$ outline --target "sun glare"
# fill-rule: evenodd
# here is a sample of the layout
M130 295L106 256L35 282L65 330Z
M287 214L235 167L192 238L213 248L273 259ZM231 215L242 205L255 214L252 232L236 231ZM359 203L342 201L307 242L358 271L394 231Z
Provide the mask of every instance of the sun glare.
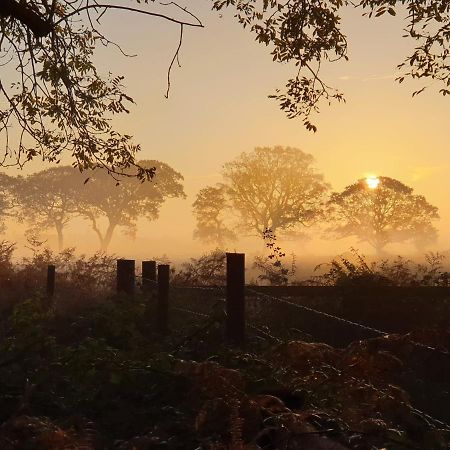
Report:
M366 178L366 182L369 188L372 189L376 189L380 183L380 179L379 178L374 176L371 176Z

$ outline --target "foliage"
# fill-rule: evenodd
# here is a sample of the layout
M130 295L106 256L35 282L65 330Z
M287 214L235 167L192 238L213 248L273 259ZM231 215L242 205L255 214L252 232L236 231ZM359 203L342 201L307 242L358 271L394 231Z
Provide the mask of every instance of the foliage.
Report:
M175 449L214 448L297 448L333 448L337 449L380 448L446 448L450 439L449 432L416 409L404 389L395 384L411 374L411 364L423 365L424 360L404 338L394 336L377 340L358 341L341 350L324 344L293 341L273 343L270 338L256 339L250 331L246 350L225 348L221 342L222 336L203 330L203 323L194 325L195 336L181 351L177 342L189 332L183 315L183 325L164 340L145 328L142 298L131 299L115 298L108 304L67 315L55 310L46 310L36 298L23 303L7 318L8 335L1 342L0 379L0 397L2 401L0 444L6 450L33 446L38 449L58 450L62 448L111 449L145 449L157 446Z
M420 79L430 79L437 82L439 91L443 96L449 94L450 76L450 66L447 60L450 38L448 31L450 20L450 5L447 1L407 0L360 0L355 2L348 0L333 0L327 1L305 0L282 1L276 0L214 0L213 7L219 11L231 6L235 8L237 21L254 34L257 42L269 47L274 61L295 66L294 76L288 80L284 91L277 90L271 97L276 99L289 118L301 117L307 129L316 131L316 127L311 121L311 115L319 111L319 102L323 101L329 104L333 101L342 102L344 98L342 93L329 85L322 76L322 69L325 64L348 59L346 35L341 26L341 14L344 8L360 8L365 16L377 18L385 14L394 16L398 13L405 15L404 37L414 41L414 50L398 68L402 71L396 81L403 82L405 78ZM413 96L423 91L424 87L413 93Z
M183 263L180 270L176 273L172 279L172 283L176 284L192 286L209 286L214 285L221 286L226 284L226 257L225 252L219 249L214 250L197 258L191 258L190 262Z
M209 186L200 190L193 205L193 211L196 222L196 228L194 232L194 237L208 243L215 243L221 247L228 241L232 241L237 239L236 233L226 225L227 219L231 213L230 208L226 194L226 187L220 184L215 186Z
M78 308L83 305L76 304L82 299L84 305L101 301L113 292L116 276L116 256L98 252L90 256L76 254L74 248L68 248L61 252L55 253L45 246L44 242L31 235L29 239L29 248L32 252L31 256L25 256L13 264L12 255L16 245L6 241L0 242L0 272L2 289L0 295L3 310L14 304L28 298L31 292L38 293L44 296L46 283L47 267L51 264L57 267L56 279L57 291L55 295L56 301L61 308Z
M24 178L19 179L14 194L20 204L20 218L28 223L33 231L36 232L50 228L54 228L58 236L58 245L59 251L63 251L63 230L69 222L78 212L81 200L80 191L83 186L83 179L78 171L69 166L58 166L49 169L34 173Z
M376 188L370 188L364 178L347 187L340 193L333 193L328 203L328 215L332 224L328 232L337 237L355 236L371 245L380 253L388 243L410 241L421 247L436 238L436 230L431 222L438 218L438 208L428 203L424 196L413 194L413 189L394 179L386 177L379 177L380 182Z
M155 0L129 0L120 4L100 3L89 0L29 1L3 0L0 7L1 56L7 67L16 71L10 83L6 79L0 86L5 105L1 112L0 128L5 149L5 161L11 158L20 165L39 156L45 161L58 163L66 152L72 155L74 165L81 169L90 169L100 166L118 175L133 167L133 174L144 180L153 177L152 169L140 167L135 160L139 145L133 144L131 136L113 129L111 118L117 114L127 113L133 100L124 90L122 76L102 75L95 64L95 52L98 47L116 45L101 31L101 20L105 13L115 11L152 16L176 24L180 30L179 44L168 70L168 90L170 86L170 73L178 57L185 27L203 27L202 23L192 12L173 3L158 2L162 8L177 7L180 18L154 8ZM386 13L394 16L399 11L406 14L405 36L415 42L413 52L400 67L405 72L398 77L400 83L407 77L438 81L441 94L447 95L450 73L447 59L449 38L448 29L450 7L446 1L406 0L334 0L330 1L300 0L283 2L276 0L211 0L213 10L235 9L237 21L254 33L258 42L270 47L274 61L293 64L296 72L288 81L284 92L278 91L273 96L289 117L301 117L307 129L315 131L316 127L310 120L311 114L319 110L319 101L343 101L342 93L329 86L322 77L320 70L324 62L347 60L347 39L341 28L340 12L343 8L358 7L369 17L378 17Z
M275 233L297 230L300 226L307 226L318 220L321 216L324 197L329 187L323 178L312 165L314 160L312 156L298 149L278 146L273 148L266 147L256 148L252 153L244 153L234 160L225 165L222 173L224 181L220 186L220 191L212 187L204 188L198 195L194 205L199 231L202 226L202 238L217 239L219 226L205 228L202 221L207 217L218 216L220 208L230 218L227 225L245 233L256 233L259 237L266 229L270 229ZM213 198L218 195L222 196L212 212L210 207ZM237 217L237 225L232 222L233 215ZM225 230L224 220L218 224ZM222 240L227 236L222 233Z
M9 217L13 217L16 216L15 205L16 207L15 197L14 193L17 185L17 180L13 177L9 176L4 173L0 173L0 232L4 232L5 228L4 220Z
M334 286L357 285L420 286L449 286L450 273L444 270L443 262L445 258L442 254L429 252L425 256L425 262L417 263L399 256L394 259L383 259L376 261L368 262L365 256L360 254L355 249L351 249L350 255L341 255L328 264L322 264L316 267L315 271L327 268L325 272L312 278L308 283L319 285L330 285Z
M0 12L1 57L11 69L16 71L10 84L4 79L0 87L5 104L2 109L0 130L5 148L5 162L10 163L9 158L20 165L39 156L44 161L59 162L65 153L70 153L75 166L80 169L90 169L102 167L115 174L131 173L143 180L153 177L153 169L139 166L134 159L140 147L133 143L131 135L119 133L112 125L111 118L118 114L128 113L129 105L134 103L132 98L125 93L123 85L123 76L115 76L110 73L104 76L94 63L96 47L115 45L101 31L101 18L108 11L120 10L124 13L140 13L165 19L183 26L202 26L198 21L177 20L143 7L134 8L136 1L127 1L128 5L101 4L88 0L61 0L49 2L45 0L34 0L30 2L8 0L1 3ZM136 3L153 4L154 0L144 0Z
M13 268L12 256L15 249L15 243L10 242L3 239L0 243L0 286L1 286L7 283L12 272Z
M147 168L155 168L155 174L151 182L144 183L131 176L116 183L106 172L99 170L92 171L87 173L88 179L79 193L80 199L78 213L91 222L92 227L99 239L102 251L106 251L116 227L124 227L133 237L136 231L136 222L139 217L145 217L149 220L156 220L159 215L160 208L167 198L184 198L185 194L181 183L183 179L182 175L163 162L144 160L139 162L139 166ZM105 231L101 230L98 221L102 218L106 219L107 227Z
M270 252L268 256L264 257L256 256L252 267L262 272L257 278L261 281L267 282L271 285L287 285L290 277L294 276L296 271L295 256L293 253L292 257L292 261L290 269L283 265L283 260L286 256L280 247L276 245L276 237L272 230L266 229L263 234L263 237L266 247Z

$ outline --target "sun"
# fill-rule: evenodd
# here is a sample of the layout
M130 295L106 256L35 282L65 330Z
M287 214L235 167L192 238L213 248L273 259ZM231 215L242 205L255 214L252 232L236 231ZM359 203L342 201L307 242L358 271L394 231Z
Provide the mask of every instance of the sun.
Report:
M379 186L380 182L380 180L378 177L374 176L370 176L366 178L366 180L367 186L371 189L375 189Z

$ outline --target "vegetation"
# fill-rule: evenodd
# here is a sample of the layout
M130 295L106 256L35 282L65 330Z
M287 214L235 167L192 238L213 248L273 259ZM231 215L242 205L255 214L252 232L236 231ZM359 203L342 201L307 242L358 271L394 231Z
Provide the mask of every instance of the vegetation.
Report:
M329 187L313 166L314 160L312 156L298 149L288 147L256 148L252 153L244 153L233 161L225 164L222 173L224 182L219 186L206 188L200 191L194 204L194 212L198 223L195 235L204 239L215 239L218 244L231 236L229 229L261 236L265 230L270 229L275 233L296 230L317 221L321 216L325 195ZM237 216L237 223L232 222L233 215ZM221 201L215 201L219 194Z
M181 40L168 70L168 90L170 86L170 72L178 57L185 28L204 27L193 11L168 3L145 0L129 0L118 4L104 3L88 0L34 0L26 2L15 0L3 0L0 7L0 23L1 57L11 76L1 84L0 90L4 103L1 113L0 130L5 150L5 163L22 164L37 157L49 162L59 162L66 153L71 155L74 165L80 169L90 169L100 166L118 175L133 168L133 174L142 179L152 178L153 169L140 167L135 160L140 145L133 143L131 136L114 129L110 120L114 115L127 113L134 100L125 92L122 76L103 76L95 64L96 47L115 45L102 31L101 20L105 13L142 14L167 21L179 27ZM309 117L319 110L320 101L343 101L343 94L328 85L320 73L324 63L347 59L347 39L341 27L340 13L345 8L358 8L369 17L400 13L406 15L405 36L414 42L414 50L399 67L404 71L397 80L401 83L405 78L430 79L436 82L443 96L449 93L450 68L447 61L450 6L446 1L404 0L334 0L327 2L311 0L280 1L276 0L211 0L213 10L233 9L239 22L254 34L258 42L270 48L274 61L293 64L295 72L284 90L273 95L289 117L301 117L309 130L317 130ZM154 7L159 3L163 11Z
M222 184L215 186L209 186L200 190L193 205L193 212L197 225L194 231L194 237L208 243L213 243L221 247L227 242L236 240L237 236L235 232L226 225L229 218L231 205L230 205L226 195L226 186Z
M156 172L151 183L143 183L131 176L124 179L118 184L104 171L97 170L87 173L88 180L80 191L80 203L79 214L91 222L92 228L99 238L101 251L106 251L111 241L115 227L123 227L130 236L134 236L136 231L136 222L139 217L144 217L151 221L158 218L160 209L167 198L184 198L185 194L182 185L183 176L168 165L158 161L139 160L139 166L145 168L155 168ZM107 225L105 232L100 229L98 221L102 218L106 219Z
M287 285L290 280L294 276L296 271L295 256L293 253L290 267L286 267L283 261L286 256L281 247L276 244L277 238L271 229L266 229L263 234L265 245L269 252L268 256L256 256L253 264L253 268L261 272L257 277L258 280L271 285Z
M445 258L442 254L430 252L425 255L425 261L421 264L399 256L393 259L384 259L368 262L366 258L352 248L350 255L341 255L328 264L322 264L316 267L316 271L327 269L322 274L315 276L310 280L313 284L338 286L347 285L356 285L365 286L369 285L388 286L449 286L450 278L450 273L444 269L443 263Z
M378 177L376 187L370 187L367 179L362 179L353 184L348 186L340 193L333 193L328 203L330 219L333 223L328 231L337 237L355 236L361 241L366 242L373 246L378 253L382 252L387 244L394 242L414 242L420 249L437 238L437 232L431 221L438 219L438 209L426 201L424 197L413 193L413 189L394 179L387 177Z
M191 298L172 289L171 333L164 337L154 333L152 311L155 297L137 294L134 298L114 295L110 289L112 260L99 255L92 259L77 261L68 253L59 257L58 263L62 277L52 305L31 283L23 283L33 267L40 267L56 256L36 244L34 256L12 271L27 269L16 282L29 285L28 292L8 310L3 310L0 368L0 397L2 401L0 439L1 449L59 450L66 448L97 450L103 449L142 450L152 448L187 449L294 449L298 448L339 449L383 448L446 449L450 441L450 431L441 423L417 410L417 405L446 420L448 379L440 371L442 360L436 361L410 344L411 336L395 336L359 341L339 349L307 338L287 339L288 333L281 306L264 306L271 319L264 329L254 325L265 315L264 311L249 310L248 342L245 349L233 348L224 343L222 329L223 311L214 312L203 319L178 311L177 307L194 309L215 300L199 299L196 292ZM218 251L186 267L202 267L198 280L221 272L218 264L224 256ZM436 346L435 335L422 333L421 340ZM71 301L60 287L63 282L70 283ZM3 259L8 262L8 245L4 245ZM13 292L2 285L2 294Z
M63 233L66 226L77 214L80 208L80 190L83 186L79 172L68 166L59 166L35 173L25 178L19 178L13 183L16 187L12 193L17 199L18 209L17 213L19 220L26 221L34 234L52 227L56 232L58 237L58 248L61 252L64 247Z
M139 165L144 168L158 168L158 173L154 175L152 182L143 183L134 177L125 177L118 183L103 170L89 170L82 174L71 166L60 166L38 172L25 177L10 177L4 174L0 174L3 184L3 190L0 201L4 203L3 217L11 217L30 226L28 231L37 235L43 230L52 228L57 232L59 252L64 249L63 233L66 226L76 217L84 218L90 222L99 239L101 251L106 251L117 227L125 228L130 236L134 236L136 222L141 216L151 220L157 219L161 207L168 198L185 198L182 182L183 176L166 164L158 161L146 161L139 161ZM101 222L106 222L106 231L101 229Z
M289 118L301 117L307 129L316 131L316 127L311 120L311 116L319 111L320 101L327 103L344 101L343 93L330 86L322 76L322 70L326 64L348 59L348 46L346 34L341 25L341 15L344 9L358 8L364 16L375 19L383 15L394 16L398 13L405 17L403 37L413 41L412 51L398 67L401 71L396 81L400 83L407 79L431 79L435 81L439 91L443 95L449 94L450 66L447 60L449 45L448 27L450 22L450 6L448 2L419 0L334 0L328 1L302 0L285 1L271 0L214 0L214 8L220 11L231 6L236 11L235 16L240 23L254 34L257 42L269 47L274 61L295 66L292 78L288 80L285 90L277 91L272 97L276 99ZM413 96L425 90L425 86L413 93Z

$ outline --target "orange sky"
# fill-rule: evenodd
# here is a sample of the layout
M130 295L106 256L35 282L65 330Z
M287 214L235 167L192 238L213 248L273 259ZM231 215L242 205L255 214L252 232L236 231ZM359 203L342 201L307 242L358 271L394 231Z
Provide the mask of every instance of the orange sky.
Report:
M164 99L167 68L177 44L177 27L166 22L122 14L112 14L104 20L104 30L109 37L121 43L125 51L139 55L130 59L122 57L114 50L102 51L97 58L101 69L126 76L126 84L138 103L130 115L117 121L118 128L134 135L143 148L142 158L162 159L184 175L187 200L172 200L165 205L158 223L142 224L135 242L128 242L118 232L110 249L132 256L148 246L153 255L164 253L186 256L196 251L191 237L194 225L191 213L191 204L198 189L219 180L218 174L222 165L244 151L250 151L256 146L284 145L295 146L314 155L319 169L337 191L365 175L372 174L394 177L411 186L439 208L441 215L439 248L444 250L450 247L450 205L447 200L450 184L450 154L448 128L450 105L448 101L431 90L412 100L411 92L419 86L406 83L400 86L394 82L395 67L406 55L411 44L402 39L402 19L389 17L372 20L360 17L360 13L350 12L344 18L344 30L348 36L350 62L337 64L326 69L328 81L345 91L347 103L329 108L325 105L316 120L319 129L316 135L306 131L300 121L288 120L273 101L266 98L292 74L292 68L273 63L267 49L254 43L251 35L244 31L227 15L222 18L208 9L209 0L189 2L189 8L197 13L206 25L205 29L186 30L181 56L182 69L174 69L170 99ZM81 236L87 250L97 243L89 228L72 227L67 234L67 244L79 243ZM338 252L348 248L348 242L330 244L315 240L297 252ZM8 233L19 240L22 230L18 228ZM35 170L41 167L37 163L30 167Z

